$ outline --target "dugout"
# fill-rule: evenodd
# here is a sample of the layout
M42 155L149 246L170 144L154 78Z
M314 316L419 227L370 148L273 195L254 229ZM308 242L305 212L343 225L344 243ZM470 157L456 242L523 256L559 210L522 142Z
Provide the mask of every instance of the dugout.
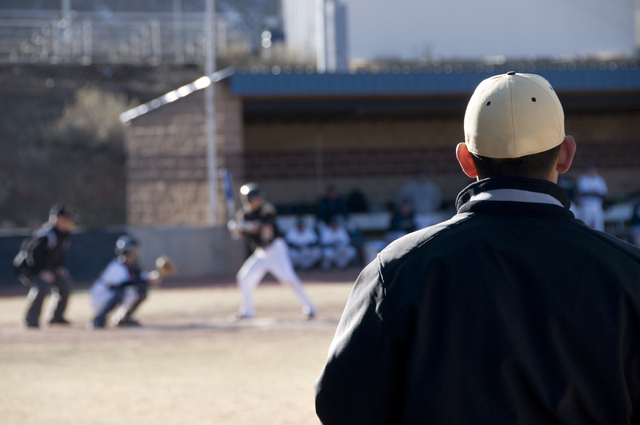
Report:
M595 161L608 184L611 200L619 200L640 189L640 70L635 60L609 61L508 63L499 65L469 64L446 64L362 69L333 74L319 74L303 68L239 69L215 84L216 149L217 165L231 170L236 187L247 181L257 181L283 214L310 211L329 184L337 185L345 197L353 190L361 191L367 201L370 213L384 211L393 200L401 185L411 177L419 166L425 166L431 178L443 191L443 208L452 207L456 193L471 181L461 172L454 155L455 144L463 140L463 117L467 101L478 83L489 76L513 70L541 74L554 86L564 106L567 133L576 136L578 150L570 175L577 178L589 161ZM126 131L127 171L127 224L141 232L174 232L167 240L176 240L175 229L214 232L208 222L206 151L206 128L204 118L204 91L200 90L138 116L130 121ZM236 251L218 248L232 244L223 228L226 218L224 197L220 186L218 191L217 232L206 239L204 250L216 250L222 261L192 272L199 275L234 273L242 258L241 249ZM182 251L194 249L186 239Z

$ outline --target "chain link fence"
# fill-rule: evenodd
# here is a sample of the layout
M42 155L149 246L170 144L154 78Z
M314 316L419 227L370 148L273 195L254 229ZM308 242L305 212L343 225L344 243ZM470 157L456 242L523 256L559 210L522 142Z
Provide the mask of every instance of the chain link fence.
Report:
M203 64L205 59L204 13L130 12L111 12L81 11L0 9L0 64L22 63L45 64L146 64L150 65L171 64ZM224 19L216 16L214 34L217 54L223 54L230 49L237 49L250 44L250 35L229 29Z

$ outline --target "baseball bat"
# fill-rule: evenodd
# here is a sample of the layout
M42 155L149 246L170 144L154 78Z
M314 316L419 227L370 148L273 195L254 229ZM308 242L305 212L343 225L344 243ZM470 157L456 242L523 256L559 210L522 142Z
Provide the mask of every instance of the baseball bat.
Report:
M220 176L223 184L226 201L227 205L227 209L228 219L233 219L235 215L236 210L235 205L231 175L226 168L222 167L219 170Z

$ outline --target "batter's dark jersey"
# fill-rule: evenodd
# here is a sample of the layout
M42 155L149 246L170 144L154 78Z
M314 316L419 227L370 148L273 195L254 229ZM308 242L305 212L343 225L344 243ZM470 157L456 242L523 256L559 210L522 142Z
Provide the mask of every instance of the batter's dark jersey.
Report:
M272 237L267 239L261 237L260 233L244 233L247 244L251 251L258 247L266 247L277 237L283 236L276 223L277 210L273 205L267 202L263 202L262 207L255 211L245 210L244 209L237 212L236 217L237 220L241 221L254 223L261 227L266 224L270 225L274 228L274 233Z

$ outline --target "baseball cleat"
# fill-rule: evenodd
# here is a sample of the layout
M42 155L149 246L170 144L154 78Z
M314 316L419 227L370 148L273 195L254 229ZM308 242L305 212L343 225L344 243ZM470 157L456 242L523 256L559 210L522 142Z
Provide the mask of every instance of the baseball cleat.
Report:
M86 324L86 329L90 331L95 330L100 330L105 329L105 325L103 324L97 324L93 322L90 322Z
M134 319L128 317L119 321L117 324L118 327L138 327L142 326L139 322Z
M316 315L316 311L313 307L305 306L303 308L303 315L306 320L310 320L314 319Z
M245 319L249 319L254 317L244 314L239 313L235 313L227 317L228 322L233 323L235 323L239 321Z

